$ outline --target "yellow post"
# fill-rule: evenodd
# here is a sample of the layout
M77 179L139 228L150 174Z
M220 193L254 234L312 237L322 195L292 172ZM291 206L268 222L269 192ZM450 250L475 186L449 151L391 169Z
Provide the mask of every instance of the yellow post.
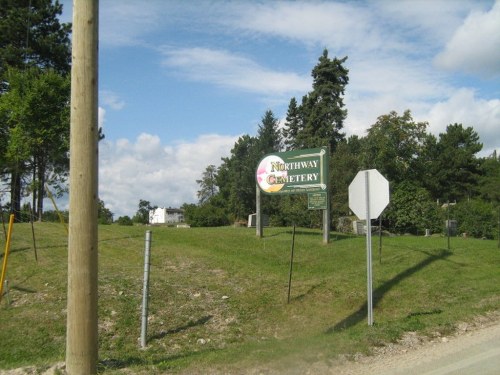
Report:
M4 254L4 256L2 270L0 282L0 301L1 301L3 294L3 289L7 267L7 261L9 253L10 248L11 236L15 215L11 213L10 217L6 243Z

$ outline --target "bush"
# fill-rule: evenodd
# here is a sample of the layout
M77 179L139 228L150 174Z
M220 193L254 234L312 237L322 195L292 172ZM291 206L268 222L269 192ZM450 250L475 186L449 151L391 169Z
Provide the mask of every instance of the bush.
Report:
M133 224L133 223L132 219L128 216L120 216L117 221L118 225L128 226L132 226Z
M47 222L60 222L60 218L58 212L54 210L47 210L49 211L44 211L42 215L42 221ZM65 222L68 222L69 215L69 211L60 211L61 216L64 218Z
M398 233L409 233L416 234L425 232L425 229L429 229L433 232L439 232L442 228L442 214L438 206L432 199L429 193L426 189L414 186L413 184L404 182L397 187L392 195L390 204L384 216L389 222L390 229Z
M223 209L215 206L209 203L200 206L192 205L188 205L184 206L186 220L191 226L196 227L208 227L225 226L229 224L229 220Z
M472 201L461 202L452 207L450 212L451 218L457 220L458 229L460 233L467 233L467 235L477 238L484 238L493 239L495 236L497 221L495 207L490 203L477 200L470 200Z

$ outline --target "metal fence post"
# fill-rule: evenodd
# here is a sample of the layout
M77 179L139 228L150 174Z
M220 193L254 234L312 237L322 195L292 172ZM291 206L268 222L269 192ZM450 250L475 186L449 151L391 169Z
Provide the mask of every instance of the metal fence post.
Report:
M144 277L143 292L142 312L141 331L141 347L145 349L147 342L147 331L148 309L149 280L150 262L150 257L151 239L152 233L149 229L147 232L146 230L145 243Z

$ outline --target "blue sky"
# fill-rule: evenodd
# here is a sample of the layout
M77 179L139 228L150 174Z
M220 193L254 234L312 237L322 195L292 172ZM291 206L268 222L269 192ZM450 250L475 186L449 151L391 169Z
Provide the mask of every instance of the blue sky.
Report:
M325 47L331 57L347 57L350 81L344 98L348 112L344 132L363 136L380 115L410 109L415 120L429 122L429 132L438 135L448 124L457 122L476 129L484 145L483 156L500 149L500 0L332 1L260 1L100 0L99 120L106 137L100 144L99 196L116 217L135 214L140 198L160 207L178 207L184 203L196 203L197 180L209 164L220 165L221 157L227 156L238 137L244 134L254 135L265 111L269 109L280 119L284 118L291 97L299 99L311 89L311 71ZM63 22L72 18L71 0L63 0Z

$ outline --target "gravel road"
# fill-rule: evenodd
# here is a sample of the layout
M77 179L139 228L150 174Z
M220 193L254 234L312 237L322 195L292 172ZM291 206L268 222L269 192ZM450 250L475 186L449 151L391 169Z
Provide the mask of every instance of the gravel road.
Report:
M479 375L500 375L500 320L499 315L492 317L478 320L475 324L460 323L456 334L450 337L439 337L432 339L420 338L413 334L409 333L397 345L390 345L380 350L378 354L372 357L364 357L354 362L349 362L328 368L319 366L308 370L305 374L327 375L331 374L342 375Z

